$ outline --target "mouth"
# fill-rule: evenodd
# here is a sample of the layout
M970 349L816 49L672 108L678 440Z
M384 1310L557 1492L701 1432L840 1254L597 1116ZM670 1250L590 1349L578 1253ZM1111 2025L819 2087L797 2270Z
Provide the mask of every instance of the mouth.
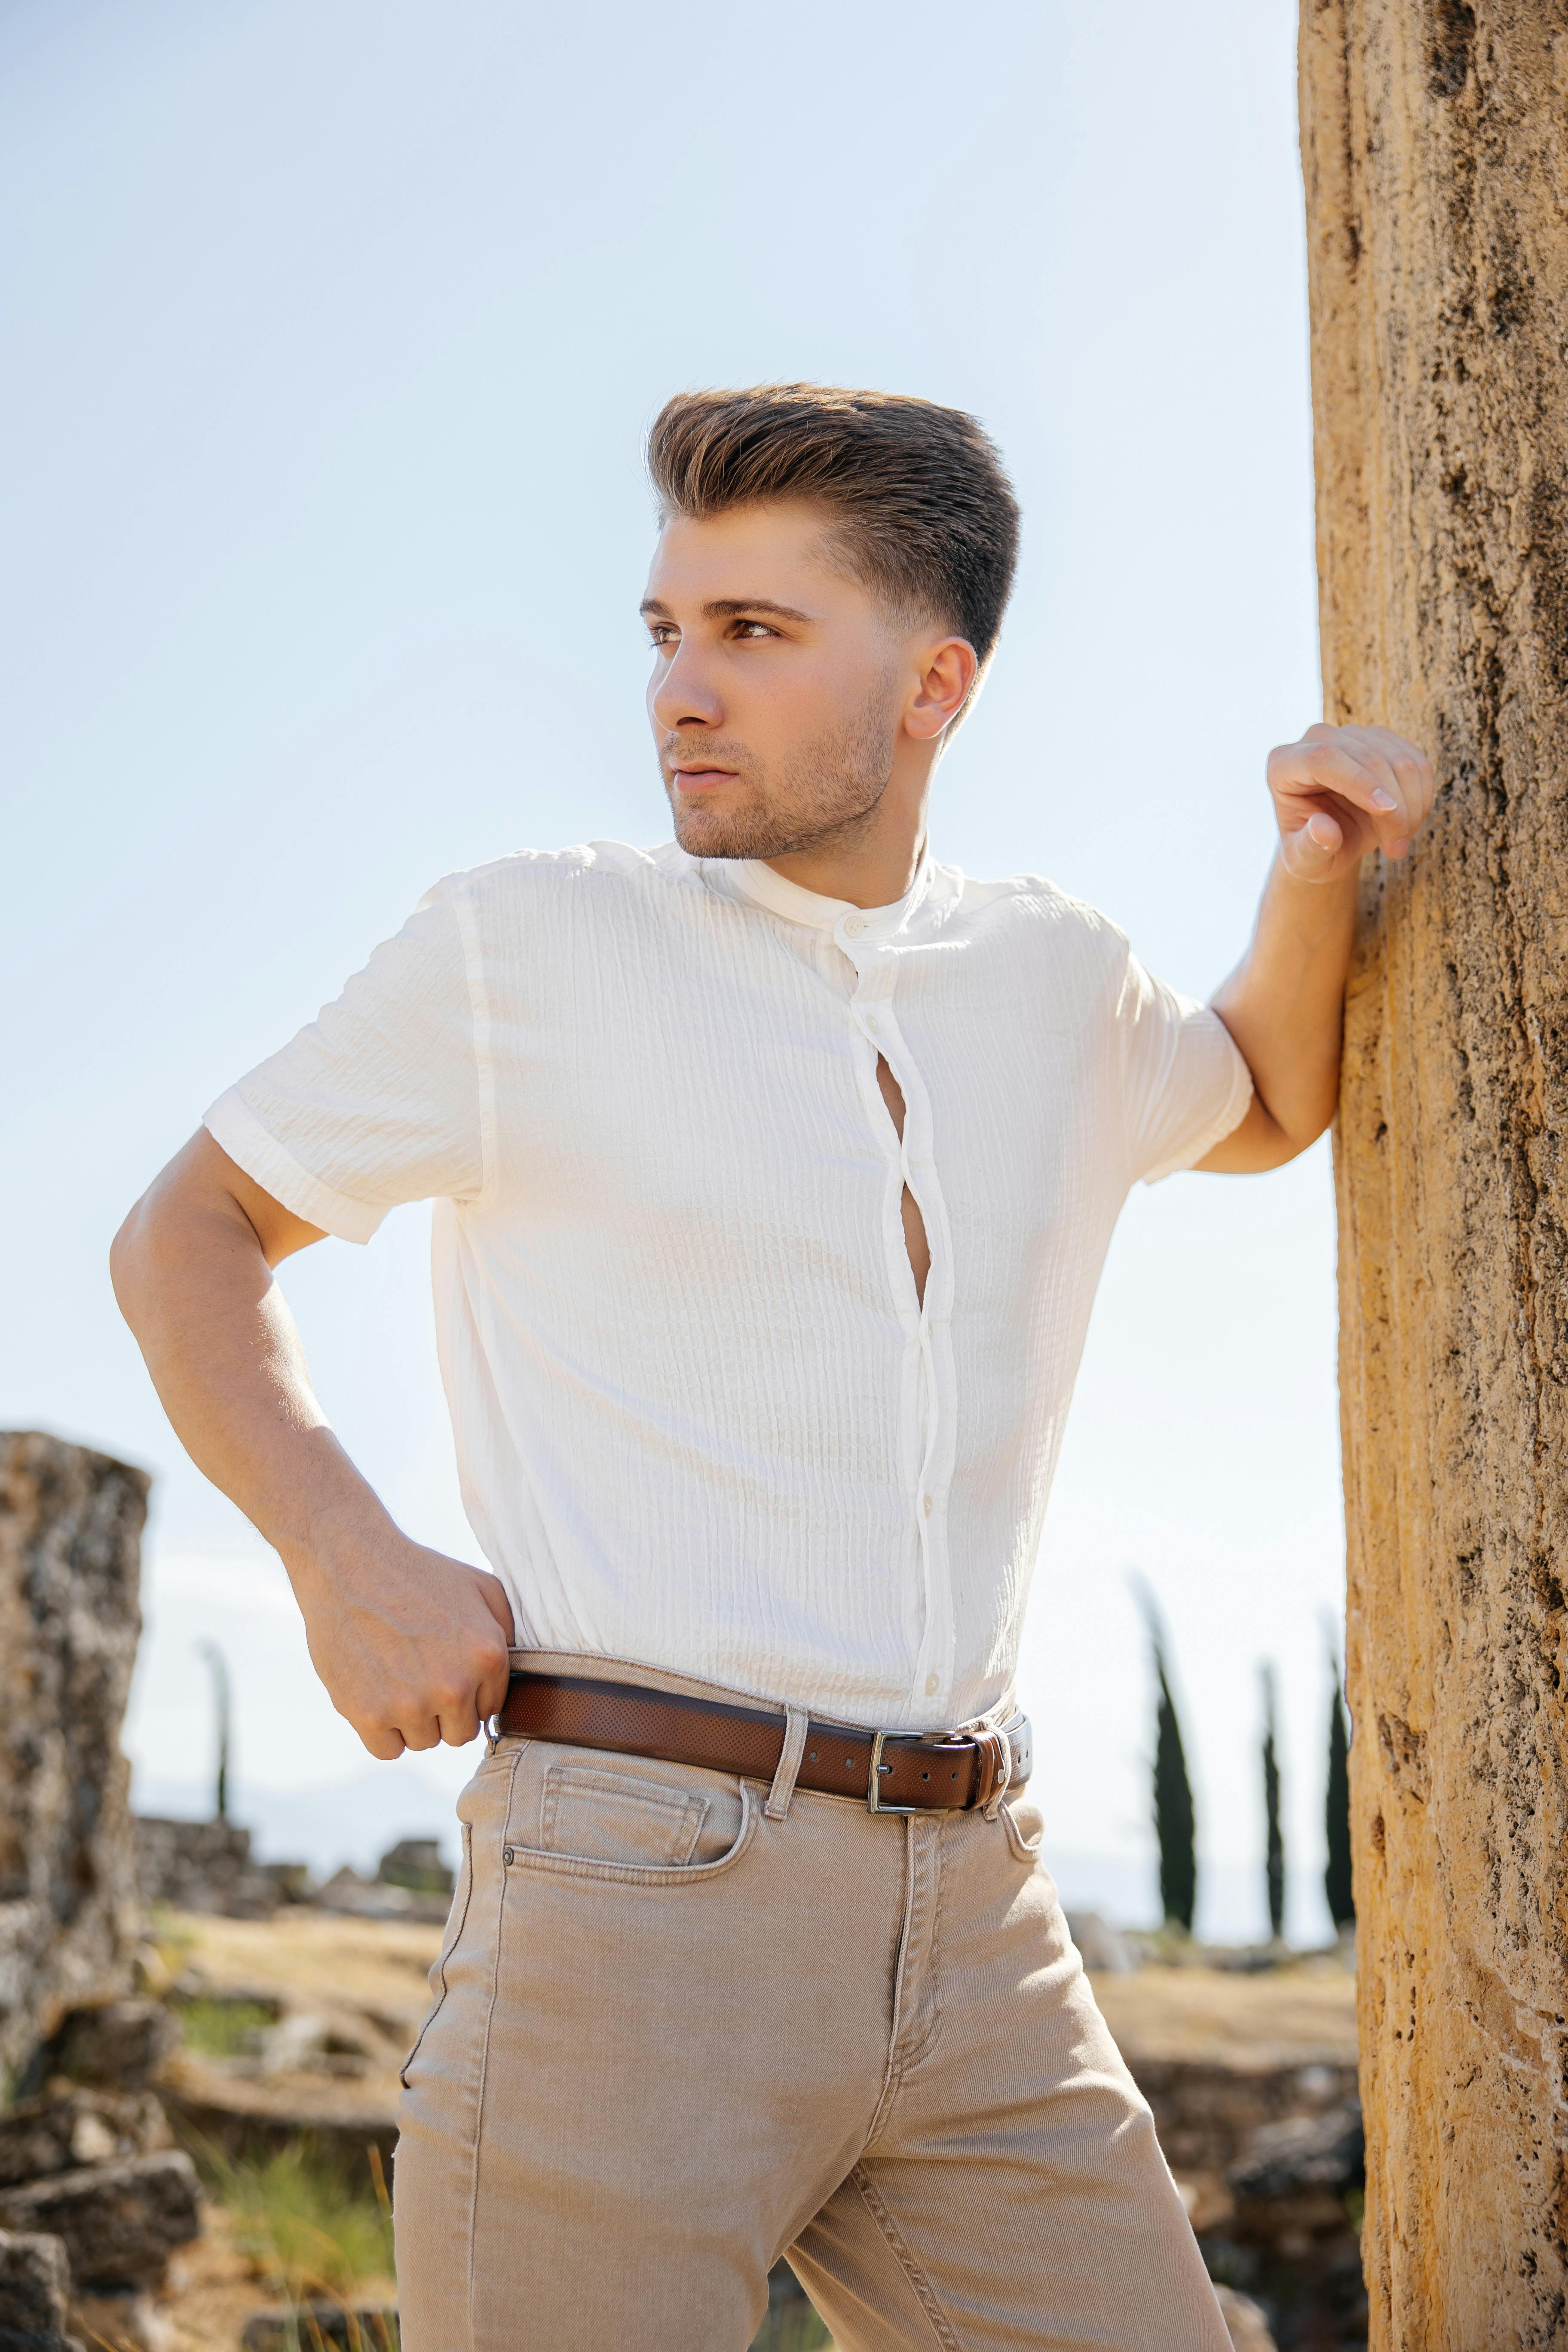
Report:
M734 780L735 772L723 768L702 764L677 765L671 772L675 789L681 793L697 794L710 791Z

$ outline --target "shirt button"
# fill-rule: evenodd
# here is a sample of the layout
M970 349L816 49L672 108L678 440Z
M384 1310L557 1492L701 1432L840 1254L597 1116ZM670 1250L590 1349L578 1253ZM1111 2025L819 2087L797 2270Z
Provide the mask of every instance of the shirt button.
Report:
M925 1692L928 1696L934 1696L940 1687L939 1677L934 1672L927 1675L925 1685Z
M931 1496L928 1495L922 1498L922 1510L925 1516L929 1517L931 1513L933 1506Z
M875 1014L868 1013L865 1016L865 1028L868 1034L877 1034L879 1028L879 1024Z
M863 919L857 917L851 917L845 921L843 927L846 935L854 938L861 936L866 929L867 926Z

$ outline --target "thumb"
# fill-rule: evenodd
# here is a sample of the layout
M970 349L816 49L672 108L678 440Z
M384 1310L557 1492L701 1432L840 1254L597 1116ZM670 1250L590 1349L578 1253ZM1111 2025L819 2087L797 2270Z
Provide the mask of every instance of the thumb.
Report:
M1285 860L1289 869L1301 879L1317 879L1325 876L1337 859L1343 846L1343 833L1338 822L1324 811L1314 812L1300 830L1284 837Z

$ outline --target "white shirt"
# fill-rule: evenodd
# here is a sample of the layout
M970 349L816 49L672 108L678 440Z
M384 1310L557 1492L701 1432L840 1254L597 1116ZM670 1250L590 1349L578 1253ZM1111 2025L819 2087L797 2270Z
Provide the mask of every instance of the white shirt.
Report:
M246 1172L298 1215L362 1244L396 1203L433 1198L436 1321L467 1512L528 1646L637 1659L841 1720L896 1729L952 1727L994 1705L1009 1685L1041 1523L1100 1264L1127 1189L1200 1160L1245 1114L1250 1076L1218 1017L1152 981L1106 919L1038 878L980 884L928 859L903 901L868 912L805 892L768 868L601 843L552 855L522 854L446 880L313 1024L217 1101L205 1124ZM909 1184L931 1250L922 1308L909 1262L900 1204ZM901 1146L875 1076L884 1055L907 1104Z

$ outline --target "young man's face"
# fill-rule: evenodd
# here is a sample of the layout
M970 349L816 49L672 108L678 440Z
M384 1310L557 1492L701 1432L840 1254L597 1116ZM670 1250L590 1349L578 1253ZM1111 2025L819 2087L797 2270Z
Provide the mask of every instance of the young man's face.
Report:
M647 705L679 843L690 855L717 857L777 857L847 837L872 815L894 772L904 709L919 673L920 633L907 635L884 603L832 566L821 512L794 502L747 507L700 521L677 517L660 533L642 610L656 650Z

